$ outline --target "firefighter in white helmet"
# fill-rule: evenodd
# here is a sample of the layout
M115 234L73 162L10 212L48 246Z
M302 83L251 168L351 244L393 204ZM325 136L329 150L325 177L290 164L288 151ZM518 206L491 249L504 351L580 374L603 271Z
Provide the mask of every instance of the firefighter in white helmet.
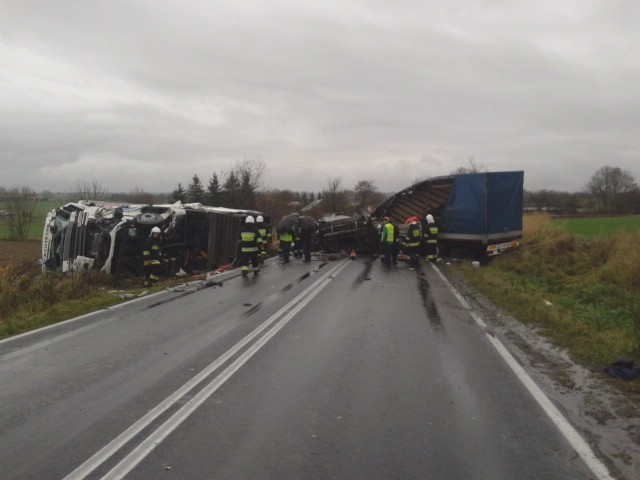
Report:
M262 265L266 258L268 245L270 244L271 234L267 227L264 223L264 219L262 215L258 215L256 218L256 227L260 236L259 253L259 260Z
M427 261L434 262L438 259L438 248L437 246L439 230L434 218L432 214L427 214L425 218L427 224L425 229L423 229L424 238L424 242L426 249L426 257Z
M242 276L246 277L252 270L255 276L260 271L259 264L259 247L261 242L260 235L256 227L254 217L250 215L247 216L243 225L241 228L239 240L240 246L240 261ZM251 263L251 269L249 266Z
M157 226L152 228L150 235L145 241L143 248L144 277L144 286L153 286L157 284L161 273L161 262L162 258L161 245L161 229Z

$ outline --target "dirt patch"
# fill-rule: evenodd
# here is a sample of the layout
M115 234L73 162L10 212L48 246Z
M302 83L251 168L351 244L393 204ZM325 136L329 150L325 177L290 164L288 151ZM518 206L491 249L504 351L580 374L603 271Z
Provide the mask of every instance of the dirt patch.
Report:
M640 479L640 394L621 390L617 384L618 380L612 379L602 372L603 366L590 368L574 363L567 352L555 346L534 328L523 324L498 307L466 283L458 273L445 267L441 269L474 310L481 314L491 330L586 440L600 460L608 467L613 477L622 480Z
M21 263L25 261L32 260L35 262L41 257L41 241L37 240L0 240L0 267L4 267L11 263Z

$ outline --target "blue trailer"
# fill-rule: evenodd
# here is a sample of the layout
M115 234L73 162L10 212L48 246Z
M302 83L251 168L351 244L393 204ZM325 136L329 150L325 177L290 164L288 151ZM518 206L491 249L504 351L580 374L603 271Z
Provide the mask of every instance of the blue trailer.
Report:
M439 248L441 256L454 256L475 257L492 256L518 246L522 235L523 195L524 171L461 174L432 178L415 184L393 195L375 209L371 217L374 222L386 216L394 223L403 226L408 218L415 216L423 221L428 213L433 215L439 227Z

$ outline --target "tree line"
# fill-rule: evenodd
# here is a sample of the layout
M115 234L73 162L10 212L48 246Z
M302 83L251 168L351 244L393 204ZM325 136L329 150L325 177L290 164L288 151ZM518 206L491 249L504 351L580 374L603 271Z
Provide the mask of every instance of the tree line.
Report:
M100 181L77 180L64 195L45 191L37 194L29 185L7 189L0 186L0 219L6 225L9 238L27 238L36 203L43 200L76 201L81 199L127 203L157 204L181 201L185 203L200 203L211 206L263 211L276 221L286 214L305 209L303 213L318 218L326 214L365 215L387 198L387 194L380 192L372 180L360 180L351 188L344 187L340 176L327 179L325 188L318 192L271 189L263 189L262 185L267 166L260 160L244 160L228 172L213 172L206 186L195 173L185 189L180 182L172 193L149 193L138 187L127 193L109 193ZM604 166L596 171L582 190L578 192L570 192L545 189L534 191L524 191L524 205L527 210L543 210L561 213L640 214L640 189L631 173L618 167ZM470 166L457 169L451 174L476 173L487 170L470 157Z
M640 214L640 188L631 173L618 167L604 166L595 172L589 181L580 192L569 192L544 189L524 192L524 206L530 210L544 210L568 214L585 213L614 214Z

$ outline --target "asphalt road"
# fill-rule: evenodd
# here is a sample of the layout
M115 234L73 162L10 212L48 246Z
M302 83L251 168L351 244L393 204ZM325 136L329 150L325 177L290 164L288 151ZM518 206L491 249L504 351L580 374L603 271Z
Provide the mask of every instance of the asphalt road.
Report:
M360 259L319 263L268 264L256 278L222 277L223 285L199 289L193 286L147 298L12 340L0 342L0 479L120 478L135 479L571 479L596 478L501 357L481 329L431 266L418 273L403 265L387 270L379 262Z

